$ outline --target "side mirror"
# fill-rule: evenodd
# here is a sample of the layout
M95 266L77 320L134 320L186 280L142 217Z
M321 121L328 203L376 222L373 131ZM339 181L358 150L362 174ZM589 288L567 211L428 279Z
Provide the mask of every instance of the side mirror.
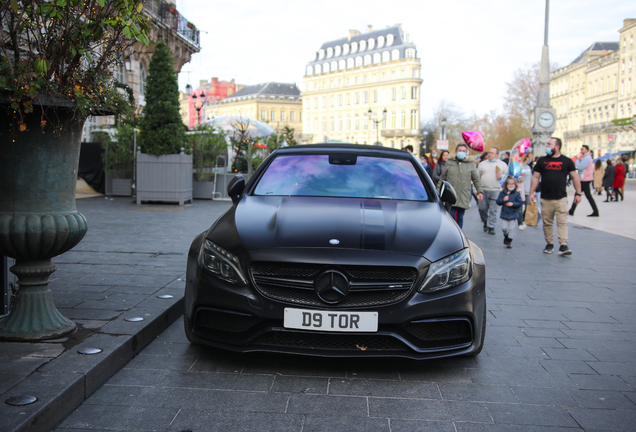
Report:
M244 178L241 174L237 174L230 182L227 187L228 196L229 196L235 205L239 200L240 195L242 194L245 188L246 183Z
M443 202L451 205L455 204L457 200L457 196L456 192L450 183L446 181L443 181L439 193L440 197Z

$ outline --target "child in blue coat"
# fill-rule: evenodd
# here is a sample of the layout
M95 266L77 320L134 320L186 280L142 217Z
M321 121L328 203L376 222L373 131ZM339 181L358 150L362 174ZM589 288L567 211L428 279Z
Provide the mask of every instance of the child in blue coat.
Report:
M500 215L504 237L504 243L507 248L511 248L511 244L513 239L513 233L517 224L517 220L519 217L518 209L524 204L520 194L517 190L517 182L512 176L508 176L498 197L496 203L502 207Z

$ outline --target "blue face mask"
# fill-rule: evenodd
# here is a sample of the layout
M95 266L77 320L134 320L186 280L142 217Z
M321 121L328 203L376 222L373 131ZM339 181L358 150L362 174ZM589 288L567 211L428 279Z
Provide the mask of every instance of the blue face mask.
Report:
M497 160L497 158L493 159L488 159L489 162L496 162Z
M464 152L457 152L457 155L456 156L458 160L462 160L466 158L466 153Z
M545 150L547 156L552 155L552 153L553 153L551 148L547 148L547 146Z

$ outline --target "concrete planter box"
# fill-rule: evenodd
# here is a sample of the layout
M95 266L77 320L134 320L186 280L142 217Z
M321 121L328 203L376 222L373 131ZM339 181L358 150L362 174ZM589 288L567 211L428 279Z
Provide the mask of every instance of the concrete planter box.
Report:
M155 156L137 152L137 204L147 201L162 202L175 202L182 206L185 202L191 202L193 198L192 165L192 156L183 153L179 154Z
M214 181L205 182L193 181L193 199L207 199L211 200L213 197L212 195L214 191Z
M112 178L112 196L121 196L128 197L132 196L132 179L118 179Z

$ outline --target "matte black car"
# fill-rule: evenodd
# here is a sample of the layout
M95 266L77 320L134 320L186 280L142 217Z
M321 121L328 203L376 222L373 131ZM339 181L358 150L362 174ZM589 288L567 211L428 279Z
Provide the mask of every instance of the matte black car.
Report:
M239 175L227 186L234 205L207 230L195 238L189 250L185 296L185 330L189 341L239 352L262 351L336 357L403 357L420 359L460 355L476 355L482 350L486 321L485 265L482 251L467 239L443 206L456 202L455 191L445 182L438 192L418 160L409 152L373 146L325 145L292 146L274 151L259 167L248 183Z

